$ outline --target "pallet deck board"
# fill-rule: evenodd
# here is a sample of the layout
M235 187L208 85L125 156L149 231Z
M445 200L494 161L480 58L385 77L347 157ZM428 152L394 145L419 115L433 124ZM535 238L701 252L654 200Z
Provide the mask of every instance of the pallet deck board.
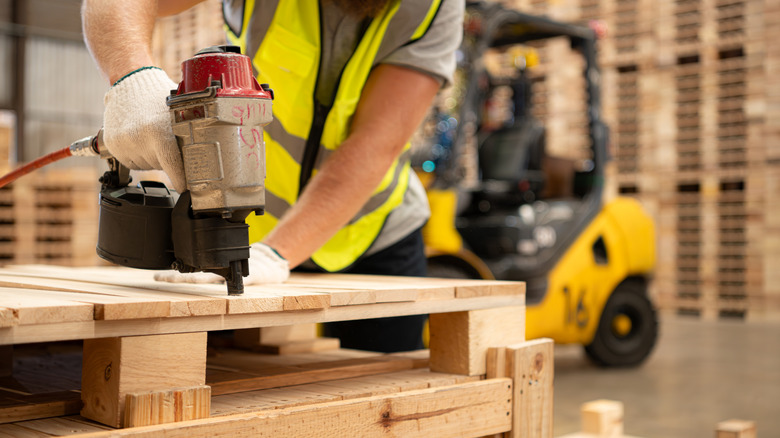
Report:
M292 274L289 283L278 285L247 286L243 296L227 296L224 284L174 284L154 281L152 271L115 267L70 268L44 265L20 265L0 269L0 287L15 289L19 295L34 295L42 300L70 301L76 309L86 304L94 307L93 319L84 320L53 319L32 324L17 324L16 312L27 309L20 305L13 307L0 302L0 345L107 337L164 334L276 326L470 310L524 304L524 283L513 282L391 277L342 274Z

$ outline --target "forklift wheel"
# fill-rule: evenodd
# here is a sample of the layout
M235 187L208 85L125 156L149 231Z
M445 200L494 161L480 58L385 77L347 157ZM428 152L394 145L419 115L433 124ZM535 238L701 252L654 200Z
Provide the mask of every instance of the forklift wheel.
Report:
M609 366L624 367L637 365L644 361L652 350L656 342L658 327L656 312L646 295L645 288L642 283L628 281L622 283L617 287L608 300L602 313L597 331L591 344L584 347L588 357L600 366Z

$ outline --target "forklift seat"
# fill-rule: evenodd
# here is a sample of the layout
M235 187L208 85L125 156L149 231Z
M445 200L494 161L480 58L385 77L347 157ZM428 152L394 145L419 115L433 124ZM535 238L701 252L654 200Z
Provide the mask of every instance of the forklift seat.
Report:
M510 126L499 129L489 134L482 143L479 152L479 166L483 183L482 191L491 198L502 203L520 204L538 199L544 187L544 174L542 170L542 164L545 152L545 129L535 118L528 117L519 120Z

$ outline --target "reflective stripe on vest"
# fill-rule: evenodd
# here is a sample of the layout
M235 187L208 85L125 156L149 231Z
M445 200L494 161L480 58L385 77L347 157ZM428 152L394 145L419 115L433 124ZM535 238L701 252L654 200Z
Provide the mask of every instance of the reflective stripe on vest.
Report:
M241 46L245 53L254 53L253 63L260 83L269 83L275 92L274 120L265 130L266 152L266 215L248 217L251 242L259 241L277 224L278 220L297 199L300 192L300 174L306 146L315 118L315 92L320 56L320 22L318 2L303 0L281 0L274 2L263 0L225 1L225 20L242 21L240 34L236 35L229 29L237 27L226 25L229 40ZM395 49L423 36L433 20L441 0L415 1L391 0L384 12L372 20L342 72L333 103L325 119L314 165L314 173L348 135L350 123L371 69ZM408 185L410 169L407 143L402 155L395 161L360 212L310 257L316 264L328 271L337 271L348 267L369 248L379 234L389 213L402 202ZM274 16L265 27L257 25L257 18L271 10ZM258 47L253 44L257 33L264 36Z

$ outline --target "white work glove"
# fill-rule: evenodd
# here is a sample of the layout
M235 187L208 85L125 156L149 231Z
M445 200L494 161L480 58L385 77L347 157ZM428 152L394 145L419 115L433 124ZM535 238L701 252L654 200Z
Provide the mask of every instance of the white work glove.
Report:
M103 132L105 145L113 156L128 168L138 170L162 169L167 174L176 190L181 194L186 188L181 154L171 128L171 119L165 98L178 86L160 69L153 67L136 71L121 79L106 93L104 100L105 107Z
M249 275L243 279L244 285L271 284L282 283L289 278L290 271L288 262L270 247L262 243L256 243L250 246ZM154 276L155 280L176 283L219 283L224 282L224 278L214 273L200 272L183 274L176 270L158 272Z

